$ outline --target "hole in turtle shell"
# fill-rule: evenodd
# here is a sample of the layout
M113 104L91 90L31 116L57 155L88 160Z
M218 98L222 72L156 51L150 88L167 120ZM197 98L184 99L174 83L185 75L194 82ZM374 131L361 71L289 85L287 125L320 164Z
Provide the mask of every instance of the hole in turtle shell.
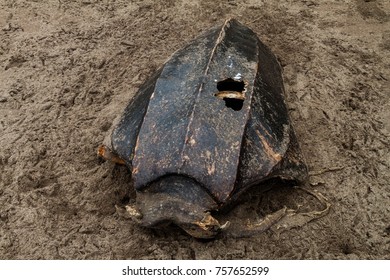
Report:
M225 101L225 106L234 110L234 111L238 111L242 109L244 101L244 100L232 98L226 98L222 99Z
M242 81L238 81L231 78L230 78L217 82L217 87L218 91L233 91L242 93L244 91L245 87L245 83Z
M225 101L225 106L234 110L234 111L238 111L242 109L245 97L244 90L245 92L245 83L242 81L235 80L231 78L229 78L224 80L217 82L217 88L219 92L214 95L217 97Z

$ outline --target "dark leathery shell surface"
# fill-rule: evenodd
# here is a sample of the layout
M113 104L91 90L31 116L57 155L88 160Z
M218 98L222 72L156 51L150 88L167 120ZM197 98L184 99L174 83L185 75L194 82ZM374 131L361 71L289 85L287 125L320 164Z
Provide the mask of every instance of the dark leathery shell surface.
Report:
M158 72L149 79L129 104L112 134L112 145L114 152L124 159L132 170L135 190L141 191L164 176L177 174L191 178L197 182L219 203L224 203L235 193L270 177L275 172L279 176L282 172L275 171L282 163L292 141L296 140L288 119L288 113L283 96L284 92L280 66L276 58L268 48L260 42L255 33L235 20L229 20L221 27L213 28L173 55ZM218 92L217 85L225 80L242 83L244 100L240 108L232 109L221 99L216 97Z
M257 52L256 36L249 30L232 22L202 38L194 42L190 46L175 54L165 66L156 84L156 88L150 100L143 124L140 130L138 141L133 162L133 176L136 188L141 188L150 182L166 174L174 173L183 174L193 178L208 189L211 194L219 201L224 201L232 191L235 184L242 140L249 115L252 90L257 68L256 52ZM246 99L241 110L236 111L226 107L224 102L214 96L217 91L216 81L240 75L247 81Z

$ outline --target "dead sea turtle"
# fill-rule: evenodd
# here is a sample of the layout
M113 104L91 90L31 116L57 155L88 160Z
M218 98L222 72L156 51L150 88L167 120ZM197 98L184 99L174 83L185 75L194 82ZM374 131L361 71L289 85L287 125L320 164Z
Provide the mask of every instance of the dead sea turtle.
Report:
M250 188L262 187L268 179L276 178L301 184L307 177L307 169L302 159L284 100L284 89L280 66L275 56L258 38L254 32L234 19L229 19L221 26L211 29L174 54L140 89L127 106L123 114L114 124L104 144L98 149L98 154L117 163L124 164L131 170L133 183L136 193L136 204L127 206L128 212L145 226L153 227L168 223L174 223L196 238L212 238L228 224L221 225L211 214L237 198L243 192ZM281 217L285 211L266 219L255 227L263 231Z

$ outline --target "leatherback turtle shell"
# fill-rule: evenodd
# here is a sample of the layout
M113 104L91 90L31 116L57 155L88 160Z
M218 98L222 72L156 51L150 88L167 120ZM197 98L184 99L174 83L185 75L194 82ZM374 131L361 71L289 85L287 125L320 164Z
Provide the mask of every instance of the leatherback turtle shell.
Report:
M109 137L109 145L111 150L123 159L132 172L133 183L137 192L146 191L149 185L163 177L175 174L191 178L203 187L213 198L219 207L238 196L243 190L274 177L300 182L306 179L307 170L300 154L298 144L288 115L288 111L284 100L284 89L280 66L277 59L270 49L261 42L252 30L233 19L229 19L221 26L215 27L197 38L184 48L174 53L163 66L147 80L127 106L123 114L114 125Z

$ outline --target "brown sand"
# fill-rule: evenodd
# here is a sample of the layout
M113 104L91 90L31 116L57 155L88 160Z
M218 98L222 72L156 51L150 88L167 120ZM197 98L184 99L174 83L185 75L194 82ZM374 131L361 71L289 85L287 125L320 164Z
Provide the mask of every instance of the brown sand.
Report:
M390 140L390 4L389 0L267 1L260 0L226 1L197 1L57 0L43 1L0 0L0 259L306 259L390 259ZM143 81L176 50L208 28L221 23L228 17L234 17L253 29L279 58L284 69L286 98L303 152L311 171L310 186L325 195L332 203L331 212L323 218L279 234L269 231L252 237L239 239L224 237L208 242L200 242L173 228L162 231L143 229L116 214L114 205L126 201L131 193L127 169L97 160L96 151L112 121L121 111ZM253 212L260 216L286 204L291 207L301 204L310 211L319 207L302 192L280 188L268 193L247 195L251 202L238 206L237 215Z

